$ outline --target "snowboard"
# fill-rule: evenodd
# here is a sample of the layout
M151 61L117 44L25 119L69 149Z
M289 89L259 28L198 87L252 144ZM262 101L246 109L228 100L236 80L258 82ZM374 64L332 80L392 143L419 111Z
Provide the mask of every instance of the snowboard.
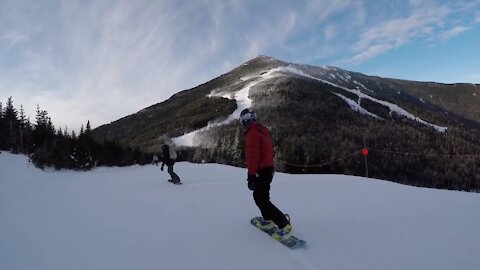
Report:
M174 182L172 181L174 180L170 179L167 181L176 185L180 185L184 183L181 182Z
M272 236L272 239L278 242L291 249L296 249L305 246L306 242L306 241L303 240L296 237L292 235L289 239L285 240L280 240L274 239ZM271 236L274 232L274 229L267 230L263 230L257 227L256 224L256 220L259 219L264 219L261 217L255 217L251 219L251 224L258 229L262 231Z

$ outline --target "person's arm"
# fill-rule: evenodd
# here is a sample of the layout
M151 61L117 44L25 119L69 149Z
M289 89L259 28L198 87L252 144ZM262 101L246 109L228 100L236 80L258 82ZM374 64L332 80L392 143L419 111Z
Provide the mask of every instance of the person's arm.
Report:
M247 162L248 175L256 175L256 173L258 169L258 165L260 158L260 150L261 152L260 143L260 137L257 131L253 130L251 130L251 131L247 133L246 140L246 164Z
M166 151L163 151L162 154L162 159L161 157L162 162L161 169L163 171L166 160L165 162L165 153L164 152Z

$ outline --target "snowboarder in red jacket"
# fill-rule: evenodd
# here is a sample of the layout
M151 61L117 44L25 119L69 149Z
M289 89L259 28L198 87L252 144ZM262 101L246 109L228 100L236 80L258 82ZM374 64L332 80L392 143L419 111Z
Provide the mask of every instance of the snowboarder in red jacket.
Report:
M242 111L240 115L240 120L245 130L244 134L245 144L245 156L248 172L247 174L248 188L253 191L253 197L256 204L260 210L263 218L258 221L256 225L263 230L276 229L272 237L278 239L286 239L290 238L292 228L288 219L270 200L270 185L273 179L274 173L273 160L274 156L274 152L270 134L267 128L257 122L257 115L252 109L248 108Z

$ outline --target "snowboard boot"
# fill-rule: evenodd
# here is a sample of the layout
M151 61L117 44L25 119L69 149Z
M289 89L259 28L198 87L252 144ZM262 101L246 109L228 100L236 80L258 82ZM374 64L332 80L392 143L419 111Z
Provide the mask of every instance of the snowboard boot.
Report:
M287 240L291 237L292 233L292 228L290 224L287 224L286 226L281 229L280 228L276 228L274 233L272 235L273 238L277 240Z
M260 230L267 231L275 228L275 224L274 222L270 220L266 220L262 218L258 218L256 221L256 225Z
M176 185L181 185L182 184L180 180L175 180L169 179L168 182L170 182Z

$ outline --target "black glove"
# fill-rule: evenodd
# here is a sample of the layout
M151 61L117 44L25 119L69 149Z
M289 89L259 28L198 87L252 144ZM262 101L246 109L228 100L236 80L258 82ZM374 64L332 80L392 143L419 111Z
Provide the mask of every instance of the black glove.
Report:
M248 188L253 191L255 188L255 184L257 180L257 176L254 174L248 174L247 180L248 184Z
M164 169L164 164L162 164L161 169L162 172Z

